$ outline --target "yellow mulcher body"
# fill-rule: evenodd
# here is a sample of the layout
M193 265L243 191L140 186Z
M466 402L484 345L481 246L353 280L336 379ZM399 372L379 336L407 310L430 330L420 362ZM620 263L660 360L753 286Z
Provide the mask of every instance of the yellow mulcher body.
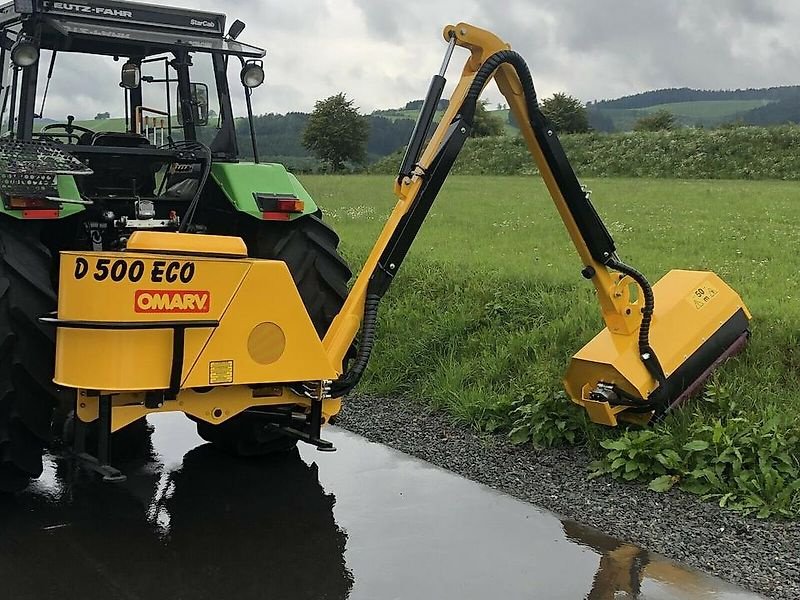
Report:
M134 233L124 252L67 252L62 255L58 313L49 320L58 327L55 381L78 391L78 418L85 423L107 415L113 431L151 412L182 411L208 424L221 424L244 411L289 406L297 421L310 425L305 429L281 423L281 432L327 448L319 433L319 426L339 412L341 398L353 388L363 374L373 343L378 302L387 290L470 131L479 94L493 78L507 100L581 260L583 276L594 283L606 327L572 358L564 383L571 399L586 409L592 421L614 426L621 417L643 422L662 414L693 391L710 370L746 341L750 315L738 295L711 272L671 271L652 288L644 277L619 259L613 241L577 180L550 125L539 110L528 68L510 46L486 30L462 23L444 29L448 50L441 73L434 77L395 186L398 201L339 314L321 340L316 333L286 267L281 262L248 258L244 244L237 238L167 233ZM425 145L444 85L444 73L455 45L471 51L440 124ZM357 355L348 356L360 331Z
M310 406L310 398L299 398L279 383L334 379L342 369L323 348L284 262L247 258L247 250L241 239L233 237L136 231L130 238L127 252L62 253L58 312L55 383L80 390L77 416L88 423L98 417L100 397L112 397L112 428L113 432L154 411L181 411L210 423L220 423L251 407L291 403ZM321 413L327 418L338 411L339 400L324 399Z

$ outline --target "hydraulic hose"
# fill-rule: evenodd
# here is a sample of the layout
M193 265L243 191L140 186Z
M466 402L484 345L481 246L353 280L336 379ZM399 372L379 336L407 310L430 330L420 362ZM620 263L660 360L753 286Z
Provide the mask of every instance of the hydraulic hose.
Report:
M513 66L521 82L528 111L530 116L539 111L538 101L531 73L522 56L512 50L501 50L490 56L481 66L477 72L463 102L460 113L462 117L466 119L469 124L473 123L479 96L493 74L503 64L509 64Z
M210 173L212 164L212 153L208 146L200 142L194 141L180 141L171 144L171 147L190 151L201 151L204 155L204 159L202 165L202 170L195 193L186 210L178 230L181 234L189 231L193 219L201 196Z
M659 384L657 392L659 400L657 404L665 400L666 387L666 377L661 364L650 344L649 336L655 305L654 293L650 284L644 275L634 268L613 257L605 263L611 268L630 277L638 284L642 291L644 302L642 309L642 318L639 329L638 344L640 359L651 375Z
M358 384L365 370L375 343L378 307L381 296L373 293L368 293L366 297L360 337L356 356L352 364L344 374L331 384L330 393L334 398L346 395Z

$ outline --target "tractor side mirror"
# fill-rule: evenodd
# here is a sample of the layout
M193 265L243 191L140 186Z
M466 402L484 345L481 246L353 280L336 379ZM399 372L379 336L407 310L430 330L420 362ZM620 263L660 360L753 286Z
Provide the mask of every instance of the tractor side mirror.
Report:
M128 90L139 88L141 81L141 72L138 64L131 62L127 62L122 66L121 75L121 79L120 86Z
M204 126L208 125L209 115L209 92L207 84L203 83L191 83L191 89L193 113L196 126Z
M209 113L209 93L207 84L203 83L197 83L193 82L190 84L191 96L191 107L194 126L204 126L208 125ZM182 111L178 110L178 121L180 125L184 124ZM180 96L178 100L180 105Z

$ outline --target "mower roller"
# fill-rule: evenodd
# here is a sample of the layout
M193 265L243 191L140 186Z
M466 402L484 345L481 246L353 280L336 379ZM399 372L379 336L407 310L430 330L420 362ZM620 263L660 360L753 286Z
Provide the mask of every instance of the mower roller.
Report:
M530 72L520 56L493 34L464 23L445 28L446 55L426 97L394 186L398 201L355 283L347 294L350 271L336 252L338 239L299 182L279 165L260 163L252 124L251 89L263 81L262 50L236 41L244 26L237 20L225 34L225 17L128 2L105 0L75 12L73 3L19 2L0 13L0 24L15 41L9 52L15 65L9 126L13 141L0 147L2 209L0 216L0 278L10 283L0 289L0 329L9 331L0 370L10 390L0 415L0 488L17 489L41 470L41 448L51 428L53 403L69 413L63 428L81 464L113 482L125 477L109 464L112 433L153 413L179 410L197 422L200 436L238 454L265 454L291 448L300 440L330 451L333 445L321 437L321 427L339 412L342 399L360 382L374 345L379 301L386 293L471 130L480 93L493 78L507 100L584 266L581 273L595 285L606 328L574 357L565 376L568 393L596 422L614 426L621 417L642 422L661 416L693 390L712 368L746 341L750 316L739 297L712 272L672 271L652 288L644 276L620 260L612 239L571 168L554 131L540 111ZM73 124L72 118L34 134L33 121L39 50L52 51L48 80L58 51L128 57L120 72L127 113L124 132L96 132ZM226 72L231 57L240 61L255 161L239 158ZM426 143L445 84L444 76L456 45L471 51L442 120ZM193 66L203 55L210 59L220 112L212 140L200 141L209 116L209 84L195 81ZM166 108L143 104L142 86L165 85ZM169 97L176 90L179 121L173 125ZM148 64L162 75L141 75Z

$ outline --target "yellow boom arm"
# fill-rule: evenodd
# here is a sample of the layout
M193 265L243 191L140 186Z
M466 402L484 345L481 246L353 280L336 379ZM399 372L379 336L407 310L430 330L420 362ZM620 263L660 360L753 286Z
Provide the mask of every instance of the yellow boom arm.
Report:
M443 29L448 48L440 74L434 77L395 184L398 201L342 309L322 342L335 363L343 361L359 329L363 332L355 365L331 387L334 396L347 394L357 382L366 365L373 342L378 301L389 286L470 131L480 93L493 78L508 102L530 151L583 264L582 274L595 285L606 329L575 356L565 383L572 400L586 407L592 419L614 426L617 414L626 410L646 420L654 413L663 413L692 387L694 380L704 375L723 358L731 345L746 337L749 315L737 295L712 273L673 271L660 282L667 309L659 316L655 311L655 291L643 275L619 260L613 240L576 177L555 134L539 108L531 74L521 57L493 33L462 22ZM470 53L444 114L425 149L421 149L445 83L444 74L454 46L466 47ZM660 336L667 360L663 364L650 344L650 327L659 320L664 323ZM717 311L709 310L699 316L690 310L694 296L716 299ZM690 326L697 321L687 339L668 339L668 327Z

